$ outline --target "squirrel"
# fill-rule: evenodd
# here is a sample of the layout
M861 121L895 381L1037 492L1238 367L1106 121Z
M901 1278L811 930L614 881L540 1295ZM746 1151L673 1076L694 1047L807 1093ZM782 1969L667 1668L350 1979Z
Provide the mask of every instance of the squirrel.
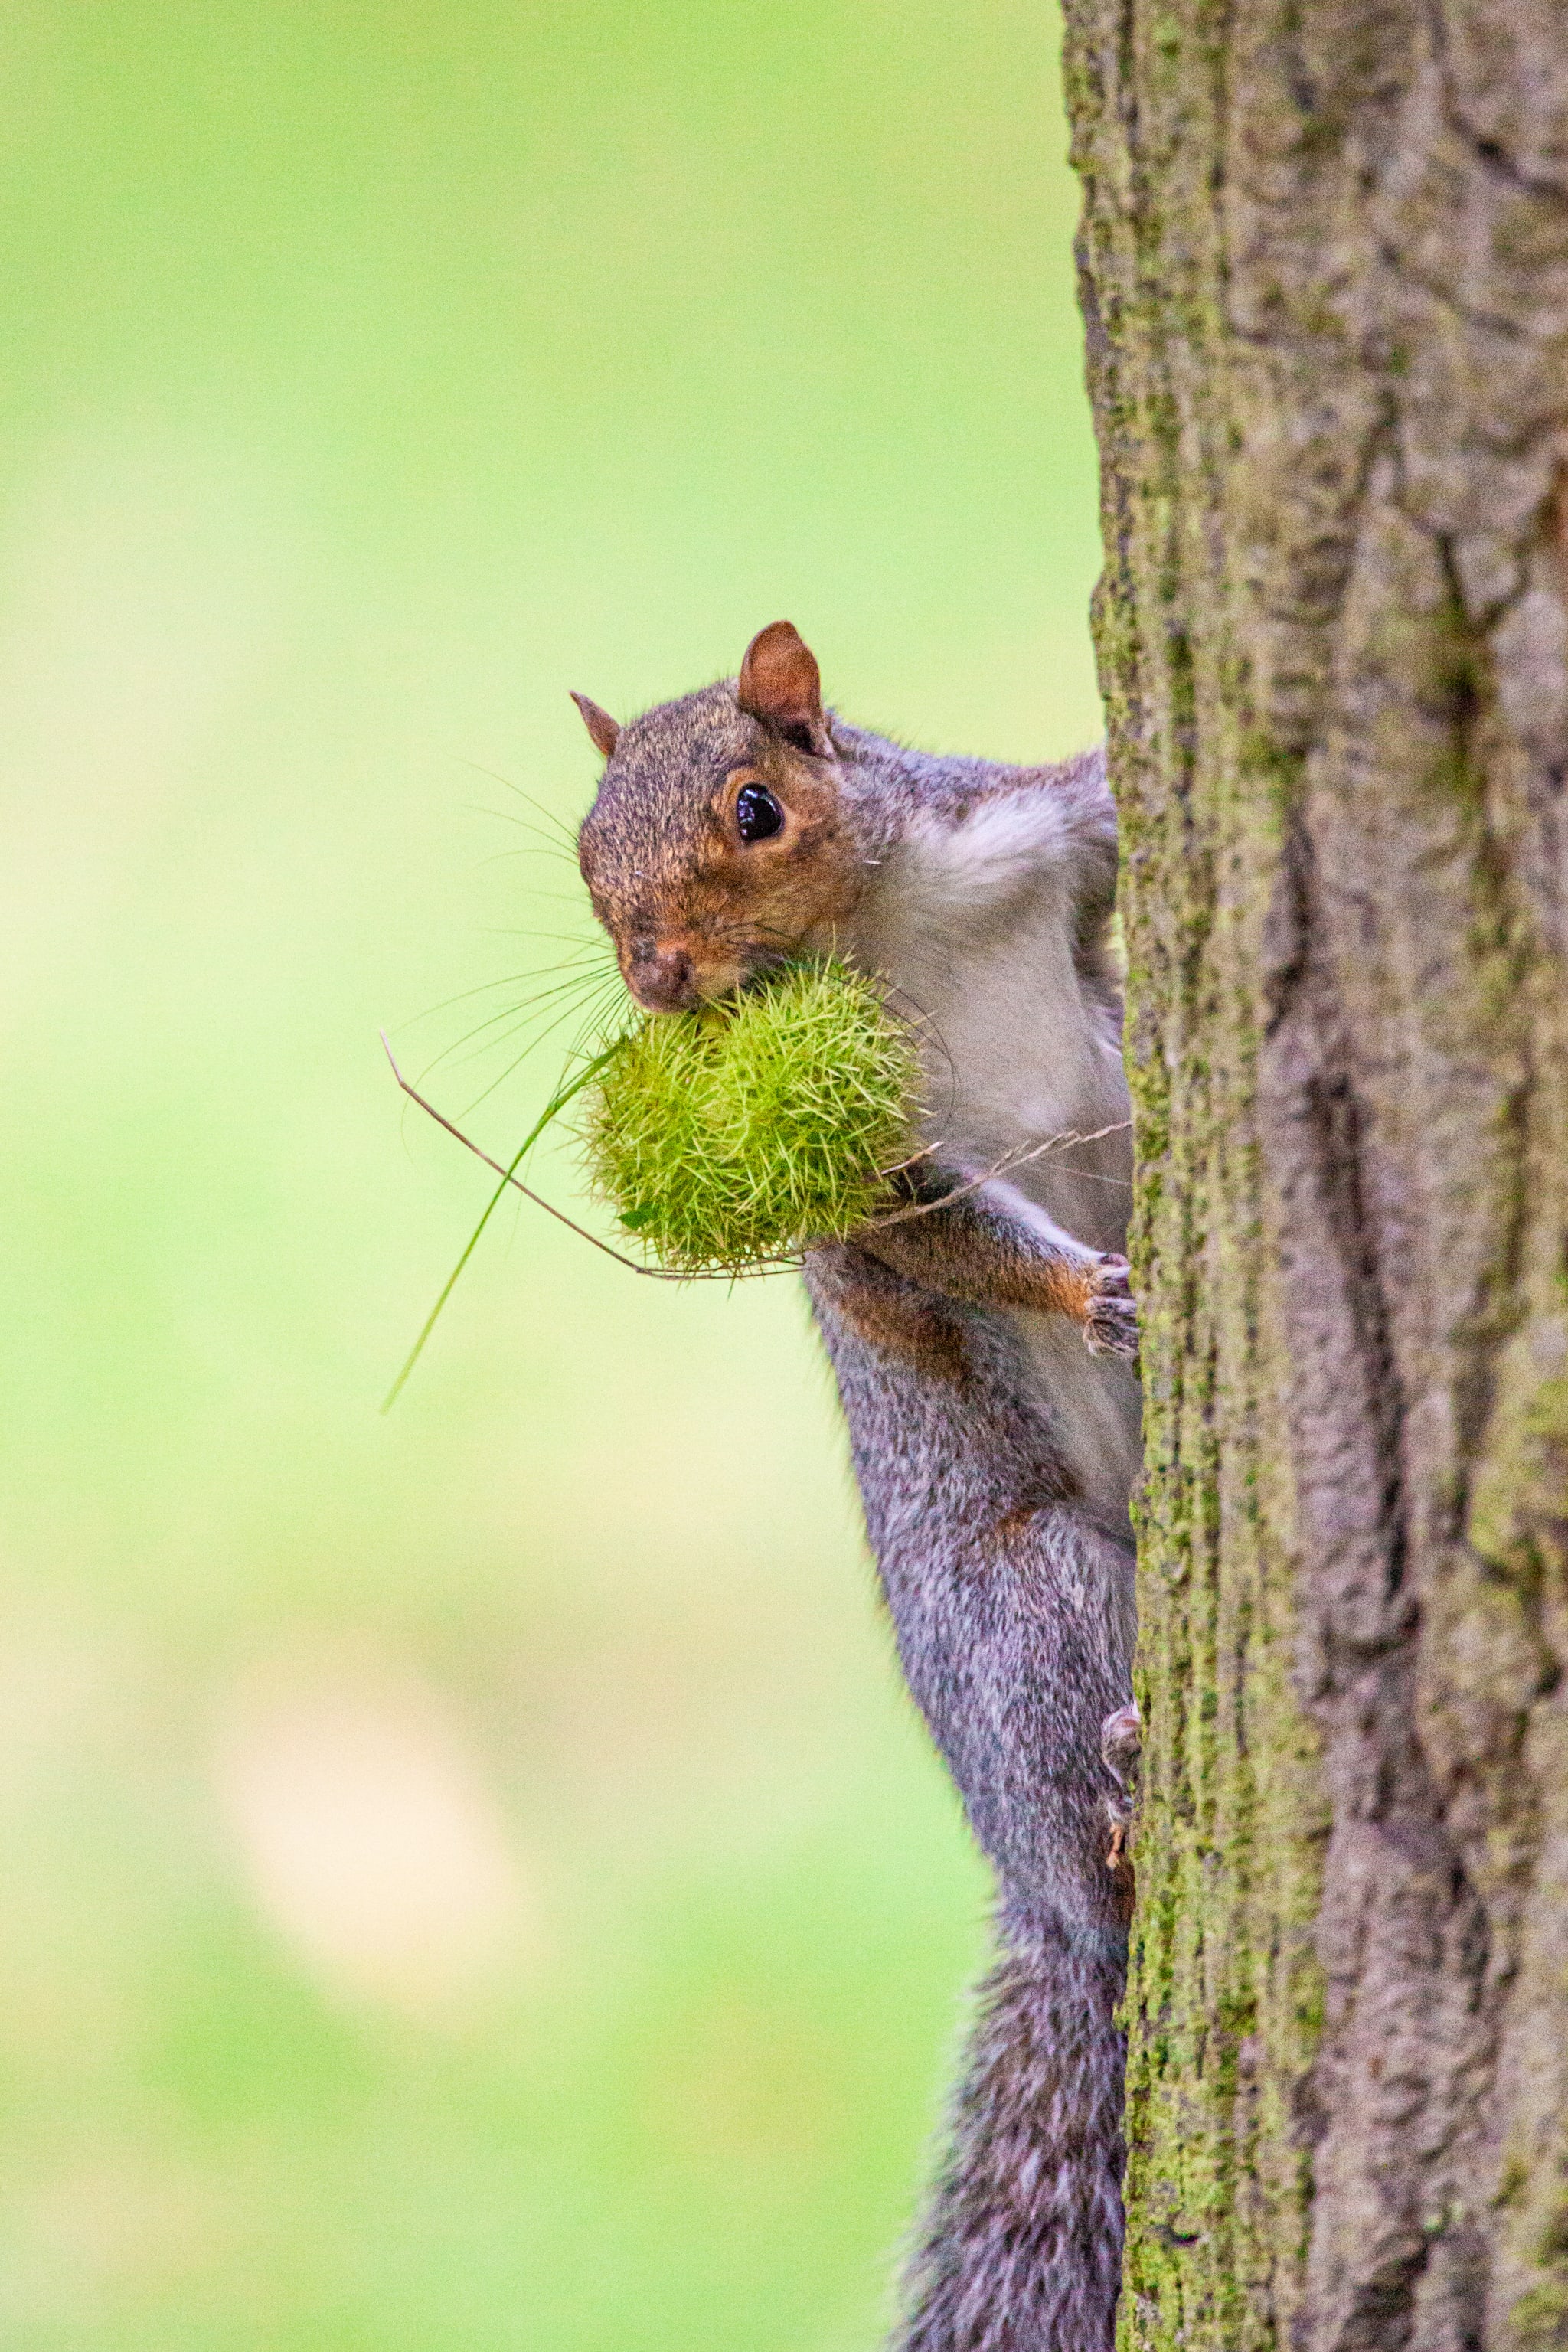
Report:
M904 1673L997 1878L997 1960L983 1985L942 2167L909 2265L897 2352L1110 2352L1121 2269L1123 2042L1118 2021L1132 1888L1124 1842L1137 1721L1129 1682L1134 1621L1131 1491L1141 1460L1135 1314L1124 1250L1131 1175L1120 986L1109 938L1116 880L1115 817L1100 751L1039 768L921 753L825 710L817 663L792 624L776 622L752 638L738 675L618 724L585 696L573 697L606 765L578 839L581 871L632 997L652 1013L725 997L794 956L834 953L879 976L921 1035L926 1096L918 1155L897 1181L923 1211L806 1250L805 1282L842 1398L865 1517Z

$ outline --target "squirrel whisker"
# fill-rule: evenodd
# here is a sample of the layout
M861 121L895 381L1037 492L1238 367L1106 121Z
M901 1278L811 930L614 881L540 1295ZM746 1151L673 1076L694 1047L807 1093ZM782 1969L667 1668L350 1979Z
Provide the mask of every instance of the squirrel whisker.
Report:
M797 1269L802 1261L795 1256L759 1262L755 1267L733 1275L726 1270L691 1273L679 1272L641 1263L610 1245L521 1181L509 1168L496 1160L440 1111L402 1073L384 1031L379 1033L396 1084L416 1105L517 1192L603 1254L638 1275L659 1281L682 1283L701 1280L734 1281Z

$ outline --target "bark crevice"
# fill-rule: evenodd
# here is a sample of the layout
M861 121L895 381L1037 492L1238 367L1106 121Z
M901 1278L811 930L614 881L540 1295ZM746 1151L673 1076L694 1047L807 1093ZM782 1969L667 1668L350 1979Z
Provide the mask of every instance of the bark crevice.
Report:
M1121 2325L1127 2348L1564 2352L1568 2346L1568 23L1558 0L1272 0L1246 12L1190 1L1068 0L1068 92L1085 201L1079 256L1102 472L1106 564L1094 614L1122 830L1147 1414L1139 1685L1147 1727L1129 2021L1130 2237Z

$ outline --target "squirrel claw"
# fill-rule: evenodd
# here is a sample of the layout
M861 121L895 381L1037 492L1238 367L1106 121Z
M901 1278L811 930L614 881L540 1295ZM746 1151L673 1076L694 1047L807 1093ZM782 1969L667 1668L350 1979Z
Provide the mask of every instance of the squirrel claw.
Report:
M1131 1290L1131 1272L1128 1260L1116 1253L1102 1254L1089 1275L1089 1297L1084 1322L1084 1341L1091 1353L1134 1358L1138 1349L1137 1307Z

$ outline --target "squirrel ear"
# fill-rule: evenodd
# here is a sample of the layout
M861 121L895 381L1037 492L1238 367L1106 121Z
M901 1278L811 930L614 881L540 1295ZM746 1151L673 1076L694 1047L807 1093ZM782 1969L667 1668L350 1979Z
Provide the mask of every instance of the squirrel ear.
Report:
M578 709L592 740L603 757L608 759L616 750L620 730L616 721L599 706L587 697L573 691L572 698Z
M820 675L816 661L791 622L778 621L761 630L747 648L737 686L739 707L805 749L817 753L826 748L827 739L821 698Z

